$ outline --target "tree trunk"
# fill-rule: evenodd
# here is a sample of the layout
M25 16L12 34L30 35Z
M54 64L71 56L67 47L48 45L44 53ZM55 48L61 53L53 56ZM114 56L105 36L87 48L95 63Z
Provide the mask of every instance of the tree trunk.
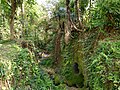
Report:
M20 4L22 5L20 6L21 8L21 13L22 21L21 19L22 23L21 21L22 26L21 30L22 34L21 32L23 38L25 36L24 25L24 2Z
M14 38L14 19L16 8L16 1L15 0L11 0L11 9L10 22L10 35L11 33L10 39L13 40Z
M76 24L75 25L70 16L70 6L69 5L70 4L70 0L66 0L66 12L67 12L67 18L68 18L70 25L71 30L72 28L75 29L77 31L83 32L81 30L77 28ZM72 30L71 31L72 31Z
M10 23L10 32L11 36L10 34L10 39L13 40L14 38L14 20L15 19L11 18Z
M54 52L55 56L55 63L54 61L55 66L58 66L61 60L61 36L62 38L61 30L58 30L55 41L55 54Z
M61 58L61 43L62 33L64 32L65 26L64 21L61 20L61 16L59 16L58 19L59 29L58 29L55 41L55 54L54 52L55 56L55 63L54 61L55 67L56 65L58 69L59 67L62 59Z
M81 16L79 11L80 7L80 3L79 5L80 1L79 0L75 0L75 5L77 17L79 24L80 29L83 29L83 25L81 20Z

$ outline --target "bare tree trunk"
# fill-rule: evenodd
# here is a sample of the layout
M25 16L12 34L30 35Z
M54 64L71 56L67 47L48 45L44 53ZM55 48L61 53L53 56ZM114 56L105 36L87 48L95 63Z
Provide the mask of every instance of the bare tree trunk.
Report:
M16 1L15 0L11 0L11 9L10 22L10 32L11 34L10 39L13 40L14 38L14 19L16 8Z
M64 26L64 21L61 20L61 16L58 17L59 31L58 29L55 41L55 54L54 52L55 56L55 64L54 62L55 66L57 66L59 68L61 61L61 44L62 32L64 32L65 24Z
M75 5L77 17L79 24L80 29L84 29L82 28L84 27L81 20L81 16L79 10L80 12L79 8L80 10L80 3L79 5L80 1L81 0L75 0Z
M61 35L61 30L58 30L56 37L55 44L55 65L58 66L61 60L61 39L62 33Z
M22 23L21 21L22 27L21 32L23 33L21 33L23 38L25 33L24 28L24 3L25 2L21 3L21 11Z
M11 18L10 23L10 32L11 36L10 34L10 39L13 40L14 38L14 20L15 19Z

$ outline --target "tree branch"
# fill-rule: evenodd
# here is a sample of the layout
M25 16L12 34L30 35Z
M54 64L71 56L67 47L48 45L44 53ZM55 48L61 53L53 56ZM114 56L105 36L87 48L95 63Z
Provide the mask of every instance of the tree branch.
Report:
M69 26L73 27L75 30L83 32L81 30L77 28L77 27L73 22L70 16L70 9L69 5L70 1L68 0L66 0L66 9L68 18L68 22Z
M77 17L79 24L80 28L83 29L84 27L81 21L80 12L79 11L80 7L79 3L80 1L79 0L75 0L75 6Z

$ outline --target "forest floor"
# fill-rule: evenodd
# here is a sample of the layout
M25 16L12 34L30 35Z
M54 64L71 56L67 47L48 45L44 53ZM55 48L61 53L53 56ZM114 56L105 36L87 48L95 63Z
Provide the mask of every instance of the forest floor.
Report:
M3 74L6 74L7 72L8 76L9 77L9 76L11 72L11 70L10 70L12 66L11 65L13 59L15 59L15 57L18 53L18 52L14 47L15 45L16 44L11 41L2 41L4 42L0 42L0 77L3 76L5 75ZM0 90L9 90L10 84L9 85L9 80L7 80L8 78L5 77L7 79L5 80L4 81L4 77L3 77L1 78L0 79ZM5 68L6 70L9 69L9 71L5 72L4 73Z
M17 50L15 50L14 46L13 48L14 44L15 43L3 43L5 44L0 44L0 60L4 60L5 61L9 60L13 60L17 54Z
M20 50L16 50L15 46L16 47L17 47L16 43L9 41L11 42L8 41L6 41L3 43L0 42L0 68L1 66L1 62L5 64L4 68L5 67L7 67L11 68L10 65L12 61L12 60L16 58L16 55L18 55L18 51ZM0 81L0 90L6 89L4 90L9 90L10 85L8 81L6 80L7 81L3 81L1 78ZM45 68L47 67L42 66L42 68L45 72L49 73L47 72L52 72L54 75L55 73L54 69L50 68ZM70 87L66 85L66 89L69 90L81 90L81 89L74 87ZM0 71L1 73L1 69Z

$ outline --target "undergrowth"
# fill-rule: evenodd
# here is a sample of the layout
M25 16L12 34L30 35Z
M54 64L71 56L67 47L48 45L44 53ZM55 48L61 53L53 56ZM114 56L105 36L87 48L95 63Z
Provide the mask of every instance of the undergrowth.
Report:
M99 44L94 54L92 54L88 61L89 61L89 82L92 89L93 90L119 90L120 88L120 42L119 40L117 41L103 41L99 42Z
M3 49L4 53L8 55L5 55L5 57L2 56L4 55L1 55L1 52L0 54L1 56L0 57L1 58L0 63L0 82L2 82L2 87L1 85L2 90L65 90L65 87L63 85L55 86L46 71L42 70L41 66L35 61L35 59L34 54L27 49L23 49L19 47L16 45L7 45L11 47L8 47L3 45L2 44L0 49ZM5 51L6 49L7 47L7 51ZM4 58L6 57L8 58L6 59ZM13 57L14 54L14 59ZM9 48L9 51L8 49Z

